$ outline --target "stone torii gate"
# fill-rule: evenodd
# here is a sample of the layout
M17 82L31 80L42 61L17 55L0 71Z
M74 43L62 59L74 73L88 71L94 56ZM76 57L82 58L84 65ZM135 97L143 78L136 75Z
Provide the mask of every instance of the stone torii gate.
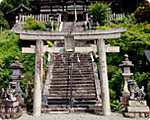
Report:
M53 41L60 41L64 40L65 42L65 50L68 51L80 52L87 53L91 51L98 52L99 54L99 68L100 78L101 88L102 104L103 114L106 116L111 114L110 105L109 89L108 80L107 69L106 56L106 52L119 52L119 46L114 47L107 45L105 45L105 40L113 39L117 39L120 38L121 33L125 32L127 28L119 28L119 29L99 30L95 30L80 32L73 33L53 32L30 31L15 31L15 33L20 34L20 39L23 40L36 41L36 47L31 46L30 48L22 48L22 52L25 53L36 53L35 75L34 86L34 96L33 111L33 115L38 118L41 114L41 109L42 83L43 63L43 58L42 58L45 53L45 52L58 53L64 49L63 47L53 47L51 48L43 45L43 41L48 41L46 40ZM76 47L74 46L75 40L81 40L79 41L88 40L97 40L98 46L94 45L90 47Z

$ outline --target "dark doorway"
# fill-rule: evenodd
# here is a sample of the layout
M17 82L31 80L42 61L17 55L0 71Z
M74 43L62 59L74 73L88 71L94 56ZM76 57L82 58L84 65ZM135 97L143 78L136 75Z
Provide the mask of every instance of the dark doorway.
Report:
M73 14L68 14L68 21L71 22L75 20L75 15Z

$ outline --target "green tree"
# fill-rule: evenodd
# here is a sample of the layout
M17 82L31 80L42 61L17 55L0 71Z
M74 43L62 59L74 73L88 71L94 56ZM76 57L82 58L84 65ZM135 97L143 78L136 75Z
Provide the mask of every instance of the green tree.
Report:
M139 71L141 72L143 57L144 52L147 48L150 43L150 24L145 23L141 23L141 24L132 25L131 27L128 27L127 31L123 34L122 34L120 39L110 41L109 39L107 42L107 43L112 45L115 46L120 46L120 53L118 54L108 54L108 64L112 64L118 66L121 60L122 61L124 58L124 54L128 54L129 55L129 59L134 63L135 67L134 66L134 71ZM113 62L116 61L115 63Z
M128 54L129 56L129 60L132 61L135 66L132 68L132 72L134 73L133 77L130 79L134 79L136 80L139 87L144 86L145 88L146 96L147 94L146 100L149 100L150 98L150 86L149 88L150 83L149 80L150 78L148 73L143 73L143 69L142 65L144 52L148 47L148 46L150 43L150 24L145 23L141 23L139 24L132 24L128 25L127 31L123 34L122 34L120 39L112 40L107 40L106 43L111 45L112 46L120 46L120 53L107 54L108 73L109 77L109 86L111 90L110 95L111 93L111 102L114 100L119 99L119 95L123 86L124 81L121 74L121 68L119 67L118 66L123 59L124 61L124 54Z
M4 19L4 15L2 11L0 11L0 27L2 27L4 29L8 29L9 27L9 25L6 19Z
M146 0L145 0L141 2L140 5L135 12L135 17L137 21L137 23L142 22L148 21L146 22L150 23L150 3Z
M95 4L91 4L89 7L90 10L89 11L92 15L93 13L93 21L94 23L98 22L99 24L103 25L107 22L105 20L107 19L109 12L110 14L110 9L109 8L111 4L102 3L96 2Z
M23 71L23 74L25 77L22 81L21 83L24 83L33 82L34 75L34 71L35 67L34 68L35 60L35 55L33 54L22 54L21 49L21 42L18 35L11 31L4 31L0 33L0 52L1 50L0 55L0 88L3 87L5 88L10 80L10 77L12 70L9 69L10 65L14 62L14 57L17 56L21 59L19 60L25 68Z
M34 6L30 5L29 1L27 0L3 0L0 4L0 10L4 12L5 14L13 9L17 7L22 3L27 7L31 8L32 9L33 8L34 10Z

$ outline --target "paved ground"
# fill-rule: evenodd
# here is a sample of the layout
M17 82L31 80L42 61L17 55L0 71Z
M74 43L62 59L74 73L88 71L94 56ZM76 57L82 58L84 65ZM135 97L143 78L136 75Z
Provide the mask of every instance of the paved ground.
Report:
M114 113L114 112L109 116L105 117L101 115L92 114L84 113L85 114L81 113L77 114L78 113L63 114L42 114L41 117L37 118L36 118L31 115L29 115L25 113L22 115L23 116L18 119L21 120L150 120L150 119L146 118L127 118L123 117L121 113L117 112Z

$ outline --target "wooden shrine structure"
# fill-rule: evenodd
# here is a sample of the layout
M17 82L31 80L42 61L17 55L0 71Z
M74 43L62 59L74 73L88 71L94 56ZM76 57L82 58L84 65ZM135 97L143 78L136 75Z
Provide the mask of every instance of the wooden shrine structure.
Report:
M42 84L43 62L43 57L46 52L56 53L60 53L60 50L62 53L62 50L66 51L70 51L71 48L72 53L77 52L86 53L91 51L100 53L99 54L99 68L101 87L102 104L103 114L106 115L110 115L111 112L110 107L109 89L107 72L106 53L109 52L119 52L119 48L117 45L116 47L105 45L105 40L117 39L120 38L121 33L125 32L127 28L118 28L120 29L100 30L94 30L88 31L67 33L59 32L55 32L27 31L22 31L24 30L19 31L15 31L16 33L20 35L20 39L23 40L32 41L36 41L36 47L24 48L22 48L22 52L25 53L35 53L36 55L35 73L34 90L34 96L33 111L33 115L37 117L39 117L41 114ZM73 44L75 40L85 41L90 40L96 40L98 44L98 46L94 46L83 48L85 47L75 47ZM64 41L65 43L65 48L59 47L53 47L51 48L43 45L43 41L48 41L46 40L53 41Z
M72 14L71 11L74 11L74 4L76 5L76 9L81 16L82 13L80 12L87 12L88 8L88 6L92 3L98 2L111 3L111 8L114 14L115 13L131 13L135 11L139 4L140 1L141 3L141 0L130 1L128 0L43 0L45 1L41 0L28 0L31 4L36 5L38 8L40 13L41 12L45 13L47 12L52 13L61 12L65 14L70 15Z

